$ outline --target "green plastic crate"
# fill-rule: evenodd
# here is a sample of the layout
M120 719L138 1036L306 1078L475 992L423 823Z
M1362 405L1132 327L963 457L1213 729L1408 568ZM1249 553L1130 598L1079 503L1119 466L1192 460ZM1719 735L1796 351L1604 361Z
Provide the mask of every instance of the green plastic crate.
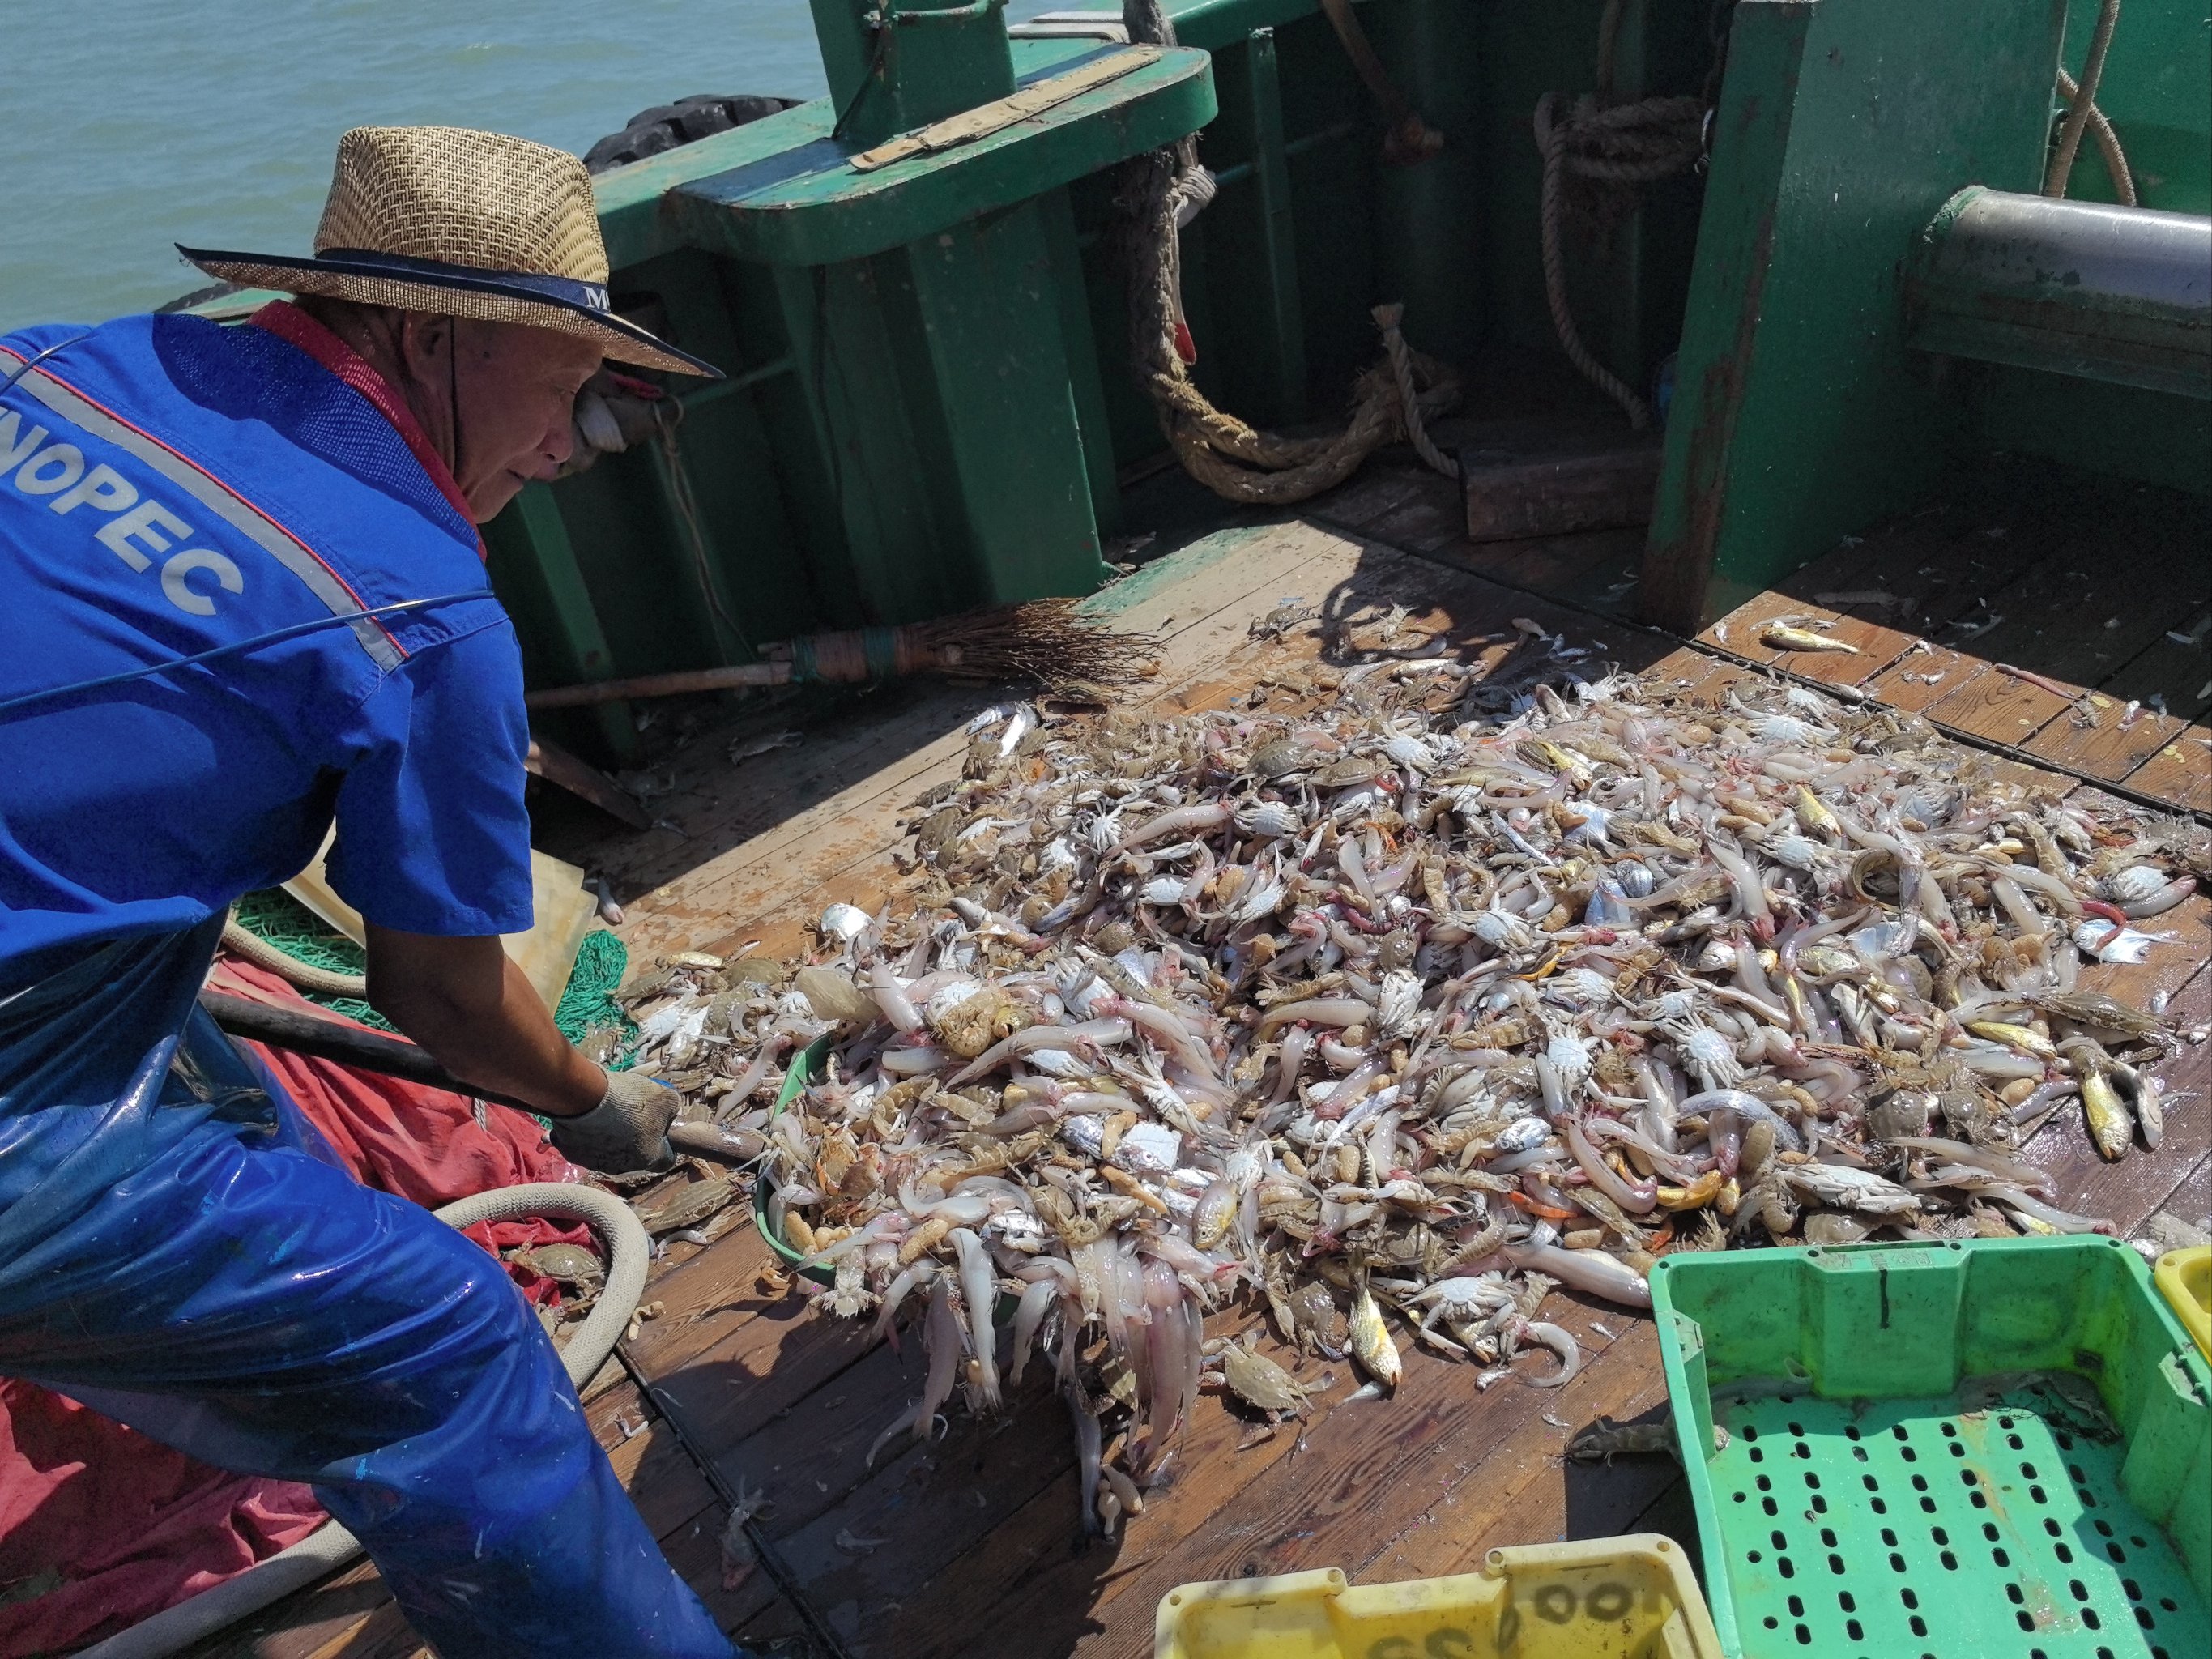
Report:
M1709 1607L1729 1659L2204 1659L2212 1639L2212 1371L2154 1291L2144 1262L2118 1240L2072 1237L1766 1250L1668 1257L1650 1275L1672 1407L1698 1518Z

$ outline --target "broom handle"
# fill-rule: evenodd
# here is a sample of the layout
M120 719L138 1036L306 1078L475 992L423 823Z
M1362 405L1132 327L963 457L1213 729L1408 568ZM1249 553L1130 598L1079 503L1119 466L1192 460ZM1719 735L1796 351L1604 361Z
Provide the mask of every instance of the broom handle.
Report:
M784 661L738 665L695 671L685 671L544 689L526 694L526 705L532 710L591 705L627 698L647 698L757 685L769 686L788 684L793 678L793 664Z
M901 626L817 634L763 648L775 660L694 671L686 671L542 690L526 694L526 707L535 709L590 705L624 698L642 698L715 690L748 685L779 685L794 682L854 684L959 666L958 647L932 648L915 628Z

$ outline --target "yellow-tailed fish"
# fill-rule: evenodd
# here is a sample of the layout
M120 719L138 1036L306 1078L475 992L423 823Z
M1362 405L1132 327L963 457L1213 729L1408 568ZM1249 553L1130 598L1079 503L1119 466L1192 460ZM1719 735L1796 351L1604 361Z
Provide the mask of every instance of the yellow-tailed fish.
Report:
M2047 1062L2056 1062L2059 1057L2057 1050L2049 1040L2028 1027L1999 1022L1968 1021L1967 1029L1978 1036Z
M1829 834L1840 833L1841 825L1832 811L1806 786L1800 784L1797 793L1796 812L1800 821L1807 829Z
M2100 1156L2107 1161L2117 1161L2125 1155L2135 1127L2126 1104L2122 1101L2107 1073L2100 1068L2088 1067L2081 1079L2085 1119L2089 1138Z
M1356 1293L1349 1319L1349 1342L1353 1356L1364 1370L1384 1388L1395 1390L1402 1375L1402 1363L1398 1351L1385 1324L1379 1307L1363 1279Z

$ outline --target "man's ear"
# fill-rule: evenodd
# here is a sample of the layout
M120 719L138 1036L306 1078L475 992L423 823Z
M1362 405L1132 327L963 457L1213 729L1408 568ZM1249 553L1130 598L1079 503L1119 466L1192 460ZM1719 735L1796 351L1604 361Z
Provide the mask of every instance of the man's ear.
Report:
M410 374L419 380L428 382L433 375L441 378L449 372L453 340L453 320L447 316L410 310L403 313L401 333L402 356Z

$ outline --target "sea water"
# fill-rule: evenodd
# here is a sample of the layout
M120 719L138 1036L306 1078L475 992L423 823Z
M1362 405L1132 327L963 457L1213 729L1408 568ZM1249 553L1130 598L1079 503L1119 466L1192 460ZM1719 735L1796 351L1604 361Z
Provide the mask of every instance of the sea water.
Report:
M694 94L771 94L810 100L827 91L806 0L87 0L78 5L0 0L0 332L40 321L92 321L155 307L210 282L179 258L173 246L307 254L340 132L359 124L439 124L500 130L580 153L643 109ZM1010 17L1050 9L1109 5L1112 0L1013 0Z

